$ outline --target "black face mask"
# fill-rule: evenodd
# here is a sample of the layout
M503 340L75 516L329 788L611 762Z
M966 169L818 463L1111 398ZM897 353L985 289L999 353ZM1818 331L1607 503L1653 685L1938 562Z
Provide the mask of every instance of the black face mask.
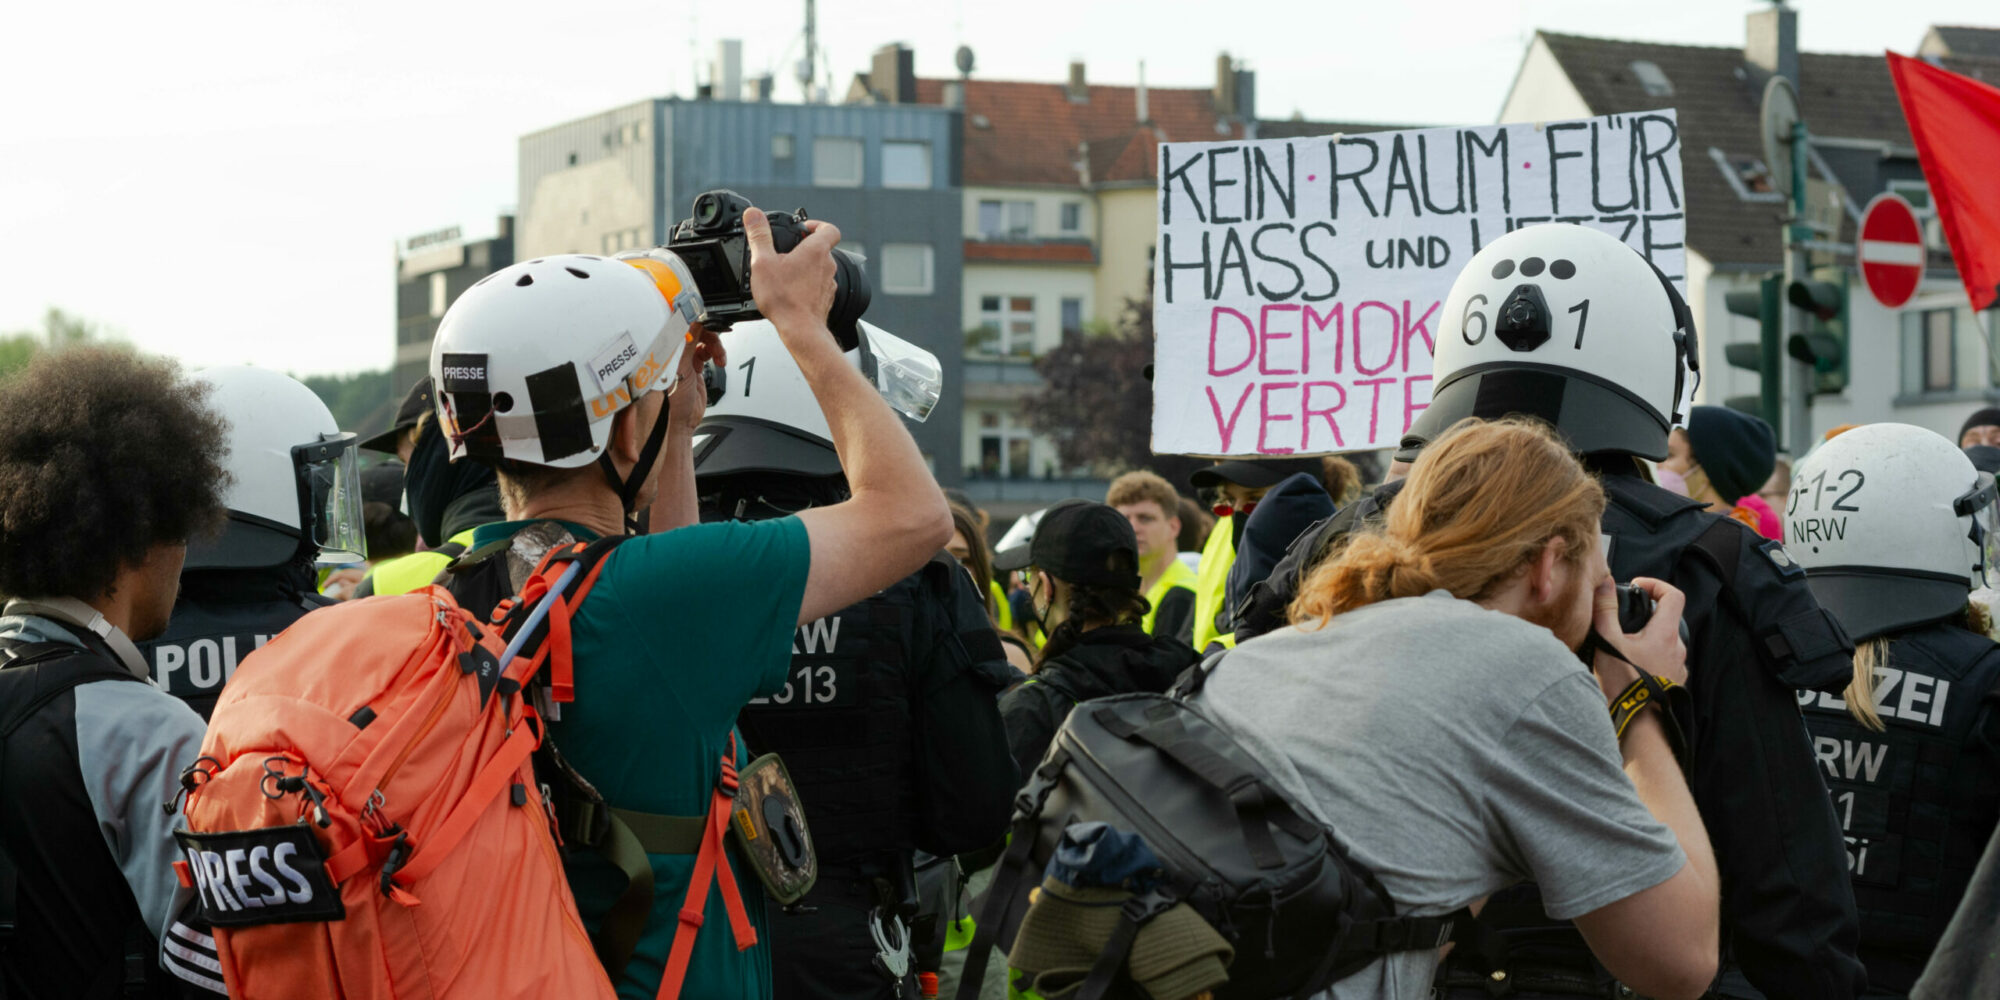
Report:
M426 547L434 548L451 537L446 528L446 513L456 501L483 491L491 492L497 504L497 479L492 469L470 458L450 463L447 444L436 419L424 421L406 468L405 489L408 510Z

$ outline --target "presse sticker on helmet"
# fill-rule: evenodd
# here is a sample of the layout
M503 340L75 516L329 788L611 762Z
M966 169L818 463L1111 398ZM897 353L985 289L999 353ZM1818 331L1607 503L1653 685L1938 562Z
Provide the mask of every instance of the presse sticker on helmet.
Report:
M1444 385L1447 344L1462 344L1466 366L1542 367L1553 373L1580 372L1594 380L1585 394L1615 407L1620 399L1669 417L1676 411L1677 357L1687 358L1694 331L1680 328L1672 301L1685 283L1685 205L1677 114L1664 110L1579 120L1266 140L1161 144L1158 156L1159 247L1154 259L1155 373L1151 448L1156 452L1212 456L1320 454L1397 446ZM1548 230L1547 243L1473 262L1507 235ZM1591 230L1630 261L1561 240L1563 230Z

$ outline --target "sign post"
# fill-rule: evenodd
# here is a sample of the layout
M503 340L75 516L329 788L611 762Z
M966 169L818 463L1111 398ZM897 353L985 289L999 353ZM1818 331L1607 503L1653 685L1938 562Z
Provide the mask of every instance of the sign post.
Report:
M1155 372L1152 447L1156 453L1210 456L1319 454L1395 447L1430 399L1432 349L1447 321L1442 304L1461 267L1483 246L1520 227L1548 223L1580 224L1607 232L1651 260L1678 287L1685 288L1685 199L1676 113L1664 110L1571 121L1397 131L1297 139L1161 144L1158 240L1154 261Z

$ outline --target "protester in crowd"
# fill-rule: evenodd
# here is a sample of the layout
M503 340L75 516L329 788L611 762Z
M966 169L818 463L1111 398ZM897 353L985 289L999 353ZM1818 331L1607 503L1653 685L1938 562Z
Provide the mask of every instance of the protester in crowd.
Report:
M1176 545L1182 529L1179 517L1179 495L1165 479L1149 471L1139 470L1122 474L1109 485L1105 502L1127 518L1137 539L1142 591L1150 607L1140 622L1147 634L1171 636L1191 645L1196 574L1179 560Z
M1200 555L1207 542L1214 523L1214 517L1195 500L1184 495L1177 495L1178 517L1182 527L1176 541L1179 560L1191 570L1199 570Z
M998 696L1016 679L982 602L988 593L942 552L921 568L879 592L799 627L787 683L778 693L753 699L739 717L743 736L756 752L782 755L803 804L818 860L817 882L800 904L770 918L772 965L777 1000L847 997L893 1000L917 991L916 973L895 943L909 942L917 903L913 851L949 856L986 847L1002 837L1020 781L998 713ZM769 322L739 324L730 335L730 349L740 358L757 360L754 396L748 379L730 386L699 424L716 441L695 462L703 521L759 522L841 503L851 495L827 422L804 375ZM859 368L869 347L865 342L847 356Z
M315 562L358 562L365 557L363 497L356 492L355 435L341 432L330 410L310 388L282 373L246 366L229 366L197 372L191 380L207 388L207 403L226 423L224 467L230 478L224 498L229 514L221 534L193 541L188 551L173 614L165 632L139 646L158 686L190 703L205 720L239 662L305 614L335 601L317 592Z
M1691 314L1670 282L1625 244L1587 227L1551 223L1524 228L1497 239L1468 261L1447 298L1434 364L1437 391L1404 440L1407 459L1462 417L1533 416L1550 423L1601 482L1608 498L1602 525L1616 578L1660 578L1685 593L1690 643L1689 781L1728 885L1722 916L1733 962L1719 985L1720 995L1815 1000L1855 997L1865 978L1855 951L1858 934L1843 839L1810 742L1799 725L1794 691L1809 689L1838 694L1850 679L1852 643L1815 599L1783 545L1645 481L1642 459L1665 460L1698 352ZM1546 918L1532 888L1500 892L1482 913L1482 920L1516 943L1534 942L1504 970L1520 996L1536 996L1539 982L1554 990L1613 988L1602 981L1581 938ZM1291 589L1350 536L1393 512L1401 486L1392 482L1337 513L1318 533L1297 543L1268 579L1273 588ZM1502 323L1477 307L1517 297L1517 261L1566 262L1570 278L1541 282ZM1444 970L1445 997L1483 997L1491 973L1455 956ZM1573 300L1591 300L1591 339L1553 335ZM1745 781L1746 761L1758 761L1755 781ZM1770 473L1744 479L1754 488Z
M785 517L658 530L696 518L691 446L701 412L700 363L724 360L717 336L686 324L702 311L691 272L664 256L627 262L582 255L552 256L514 264L465 291L441 322L431 361L440 424L455 458L496 464L508 521L477 529L474 548L505 541L481 566L502 567L514 587L552 546L624 533L635 511L648 510L655 533L627 540L605 557L594 589L570 620L576 675L574 699L549 726L549 738L611 806L655 815L695 818L712 812L725 753L747 763L733 724L750 699L778 694L790 679L793 628L832 615L918 570L940 550L952 531L946 504L901 420L844 358L827 327L839 230L818 221L794 250L777 254L764 213L751 208L744 218L758 308L772 322L824 413L852 498ZM769 997L769 948L750 940L732 914L745 912L759 942L766 936L762 898L750 892L732 906L730 883L697 882L694 855L647 852L654 877L652 902L634 953L615 978L627 996L670 992L692 997ZM595 851L573 851L566 863L585 923L600 927L625 880ZM591 373L591 384L551 385L551 370ZM536 415L506 412L530 399L526 380L536 373ZM758 884L729 852L734 887ZM483 571L469 567L453 584L474 591Z
M1718 874L1706 833L1672 751L1663 712L1641 709L1614 733L1611 714L1641 673L1681 683L1688 676L1677 631L1683 595L1658 580L1634 581L1659 602L1653 621L1639 634L1623 634L1600 537L1605 494L1548 429L1519 420L1462 424L1425 448L1382 532L1362 535L1312 573L1298 595L1292 627L1241 644L1218 664L1196 701L1258 756L1297 800L1335 826L1347 851L1378 876L1401 914L1442 915L1526 878L1539 882L1549 916L1577 921L1598 960L1633 991L1652 997L1698 997L1714 977L1718 953ZM1331 997L1428 997L1437 951L1392 954L1334 984ZM1434 721L1452 718L1447 737Z
M1128 519L1107 505L1068 499L1046 510L1030 542L1002 552L995 559L1003 569L1028 569L1036 616L1048 636L1033 677L1004 696L1000 707L1015 760L1024 776L1032 771L1071 708L1081 701L1120 693L1164 691L1197 658L1185 642L1166 636L1149 636L1139 624L1148 606L1140 591L1138 544Z
M1362 470L1348 456L1330 455L1321 458L1321 480L1325 491L1333 500L1336 505L1344 505L1359 497L1364 488L1365 482Z
M1706 502L1712 512L1738 519L1766 538L1780 538L1781 533L1775 511L1757 493L1772 476L1777 457L1773 432L1760 418L1726 407L1698 405L1691 409L1685 430L1676 428L1669 436L1669 455L1659 465L1683 477L1690 498Z
M401 464L409 465L418 437L419 427L432 411L431 379L426 375L417 380L400 401L391 426L357 443L359 448L394 456Z
M1969 415L1962 425L1959 434L1958 443L1961 448L1977 445L2000 446L2000 408L1982 408Z
M1993 482L1947 439L1916 426L1883 423L1859 427L1811 453L1798 468L1799 492L1789 517L1797 543L1794 552L1816 594L1858 644L1851 682L1842 697L1809 693L1801 698L1848 841L1870 996L1900 997L1909 991L1943 932L2000 817L2000 646L1987 636L1986 611L1968 604L1968 592L1986 563L1983 542L1997 521Z
M73 347L42 354L0 385L0 593L9 595L0 631L0 843L14 871L7 884L14 937L0 957L0 993L16 997L172 997L199 987L220 995L212 938L179 922L195 898L175 876L174 819L160 807L180 789L178 774L201 750L203 721L190 707L147 682L148 668L132 642L155 637L168 627L187 549L223 522L228 444L223 420L203 403L212 382L182 379L172 364L121 351Z
M2000 925L2000 831L1995 832L1976 868L1964 896L1923 973L1910 992L1911 1000L1957 1000L1968 997L2000 996L2000 948L1995 945L1994 928Z
M953 502L950 506L954 524L954 534L946 549L965 569L970 577L981 590L988 618L1003 646L1008 664L1023 676L1033 668L1034 650L1012 629L1012 616L1009 604L999 592L993 578L992 556L977 517L969 508Z
M1283 626L1288 612L1282 603L1266 603L1261 609L1254 606L1269 590L1258 586L1266 581L1294 541L1331 517L1337 508L1335 502L1312 475L1299 472L1271 489L1247 519L1234 563L1229 573L1225 611L1238 642Z
M1203 550L1198 574L1191 645L1200 652L1234 645L1225 609L1227 581L1245 521L1268 489L1286 477L1285 471L1275 464L1231 459L1194 472L1190 481L1195 490L1215 493L1214 512L1218 520Z
M405 497L424 550L400 558L375 564L357 590L357 596L401 594L431 584L456 558L469 554L477 527L505 520L494 470L477 462L450 462L448 445L434 418L425 415L419 422L405 477ZM429 400L430 379L426 375L417 386L424 399Z
M361 475L366 551L370 567L385 561L411 554L416 550L418 535L414 522L401 508L406 467L400 462L379 462L364 470Z

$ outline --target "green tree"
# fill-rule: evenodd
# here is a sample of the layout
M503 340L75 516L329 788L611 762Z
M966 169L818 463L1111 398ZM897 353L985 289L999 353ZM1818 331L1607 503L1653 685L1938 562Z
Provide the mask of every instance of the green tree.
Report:
M108 328L98 322L74 315L56 307L50 307L44 314L40 329L22 330L0 336L0 377L23 367L43 349L90 343L122 345L122 340Z
M298 379L318 395L332 413L339 427L365 435L373 433L387 426L393 418L397 401L393 396L390 370L384 369L337 375L317 375Z

